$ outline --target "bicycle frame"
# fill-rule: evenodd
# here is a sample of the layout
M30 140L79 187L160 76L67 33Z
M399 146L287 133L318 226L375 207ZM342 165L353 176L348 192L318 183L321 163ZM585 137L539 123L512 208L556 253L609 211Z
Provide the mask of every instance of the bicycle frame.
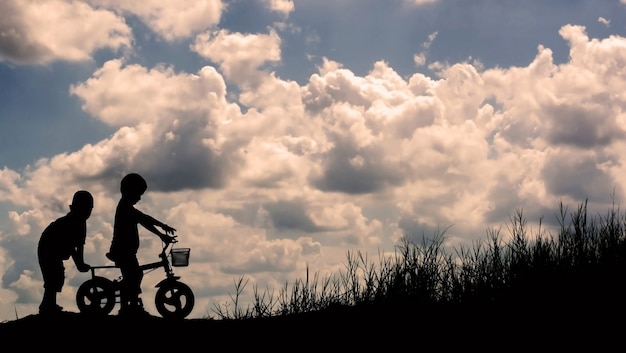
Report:
M156 262L148 263L140 265L140 269L145 272L149 270L156 269L160 267L163 267L165 274L167 278L181 278L174 275L172 266L169 260L169 255L171 254L171 250L170 245L175 243L174 242L165 244L159 256L161 260ZM169 248L170 252L165 252Z
M162 260L144 264L140 264L140 269L144 272L161 267L163 267L165 274L167 278L175 278L177 279L181 277L174 275L172 266L168 258L169 254L166 250L175 242L167 243L162 249L161 253L158 255ZM99 266L91 266L90 268L91 276L92 278L96 276L95 270L104 269L120 268L116 265L101 265ZM169 250L171 251L171 247Z

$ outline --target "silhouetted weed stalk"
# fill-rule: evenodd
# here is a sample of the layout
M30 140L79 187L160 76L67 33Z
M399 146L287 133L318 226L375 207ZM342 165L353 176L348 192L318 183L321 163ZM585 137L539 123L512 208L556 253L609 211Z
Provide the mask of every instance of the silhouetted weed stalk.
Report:
M521 209L516 210L507 227L509 236L505 242L500 229L487 229L487 240L449 251L444 250L445 229L435 233L432 239L416 243L405 237L397 246L392 256L379 254L377 262L373 262L367 255L357 251L348 251L344 271L320 278L317 274L311 275L307 267L305 279L286 284L275 294L273 290L254 287L254 303L243 307L239 301L247 283L243 277L235 282L236 293L230 297L232 302L214 306L212 310L219 319L242 319L304 313L342 307L376 304L386 305L405 304L429 305L438 304L524 303L530 306L557 300L562 305L575 304L579 300L600 301L615 299L624 294L619 283L624 277L626 260L626 217L614 206L604 215L588 217L586 201L571 213L560 203L558 218L559 228L556 236L539 229L533 237L527 233L526 221Z

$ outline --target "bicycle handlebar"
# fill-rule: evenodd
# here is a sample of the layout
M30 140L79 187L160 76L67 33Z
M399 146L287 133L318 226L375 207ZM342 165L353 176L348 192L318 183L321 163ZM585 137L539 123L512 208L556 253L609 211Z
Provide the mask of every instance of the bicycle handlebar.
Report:
M174 246L172 245L176 243L179 241L175 238L172 238L171 241L167 242L166 242L161 239L162 244L162 248L164 252L170 245Z
M162 251L159 255L159 257L167 256L167 250L169 246L174 244L178 242L178 239L174 238L172 238L170 242L166 242L162 240ZM95 265L97 266L90 265L88 271L91 272L92 276L95 275L94 271L98 269L100 269L118 268L118 266L116 265ZM109 258L109 260L113 260L111 259Z

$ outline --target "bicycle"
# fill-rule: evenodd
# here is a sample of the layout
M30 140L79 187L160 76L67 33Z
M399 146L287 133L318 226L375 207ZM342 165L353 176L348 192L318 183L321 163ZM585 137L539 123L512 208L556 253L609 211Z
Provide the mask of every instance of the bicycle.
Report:
M165 278L156 284L155 305L157 310L162 317L167 318L183 319L191 313L195 300L193 292L188 285L180 281L180 276L176 276L173 271L173 267L179 267L188 266L189 260L190 248L172 248L175 241L171 243L165 243L159 255L160 261L139 265L145 273L162 267L165 273ZM91 278L79 286L76 296L77 306L82 314L107 316L113 309L116 303L120 303L120 287L122 276L114 280L101 276L96 275L96 270L119 268L113 265L91 266Z

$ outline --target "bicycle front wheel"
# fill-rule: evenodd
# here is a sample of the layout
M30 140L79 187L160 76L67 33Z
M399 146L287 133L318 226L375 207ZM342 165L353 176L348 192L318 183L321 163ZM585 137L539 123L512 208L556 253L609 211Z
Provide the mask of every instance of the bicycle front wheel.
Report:
M115 291L113 282L108 279L103 277L96 276L86 281L78 288L76 296L77 305L81 313L93 315L106 315L111 312L115 304Z
M188 316L192 311L195 301L194 295L190 287L183 283L178 281L170 281L162 284L157 291L155 297L155 305L158 312L165 318L169 318L182 319Z

